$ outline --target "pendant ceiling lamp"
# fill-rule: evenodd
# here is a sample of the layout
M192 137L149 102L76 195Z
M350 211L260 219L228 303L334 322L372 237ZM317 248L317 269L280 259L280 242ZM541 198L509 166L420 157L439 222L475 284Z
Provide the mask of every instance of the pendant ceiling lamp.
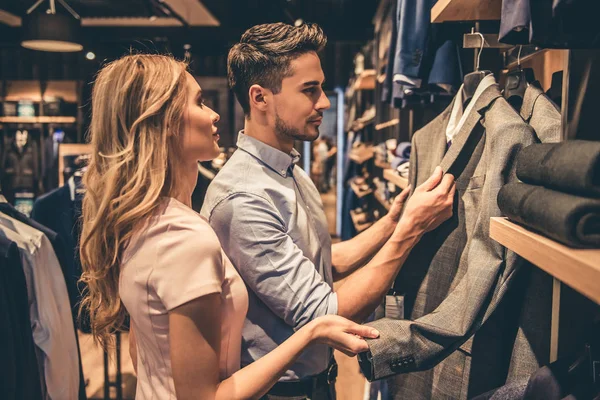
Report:
M80 51L84 48L80 42L81 34L81 18L77 13L62 0L57 0L71 15L56 13L55 0L49 0L49 9L45 12L34 12L39 6L48 0L38 0L28 11L22 22L22 38L21 45L26 48L39 51L58 52L75 52Z

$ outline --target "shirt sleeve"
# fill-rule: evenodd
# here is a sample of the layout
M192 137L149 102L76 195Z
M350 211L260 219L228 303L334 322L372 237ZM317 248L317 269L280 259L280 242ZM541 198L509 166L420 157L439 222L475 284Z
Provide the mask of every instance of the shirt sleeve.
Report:
M226 253L248 286L270 310L294 329L298 329L312 320L322 315L337 314L337 296L319 274L313 263L306 257L287 232L286 227L277 210L268 200L258 195L247 193L237 193L220 202L210 214L210 223L217 234Z
M151 275L151 282L164 306L169 311L190 301L209 294L222 293L222 285L224 278L224 267L221 249L217 237L207 223L199 218L188 218L186 222L183 218L171 222L163 235L159 246L157 246L156 262Z

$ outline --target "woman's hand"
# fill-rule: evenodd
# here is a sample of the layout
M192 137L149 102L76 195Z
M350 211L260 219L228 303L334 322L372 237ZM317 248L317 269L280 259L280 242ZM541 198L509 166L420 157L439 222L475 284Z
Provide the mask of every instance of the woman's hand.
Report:
M337 315L327 315L315 319L306 326L311 330L311 336L313 341L326 344L338 350L351 357L361 352L367 351L369 348L366 342L363 338L378 338L379 332L373 328L359 324Z

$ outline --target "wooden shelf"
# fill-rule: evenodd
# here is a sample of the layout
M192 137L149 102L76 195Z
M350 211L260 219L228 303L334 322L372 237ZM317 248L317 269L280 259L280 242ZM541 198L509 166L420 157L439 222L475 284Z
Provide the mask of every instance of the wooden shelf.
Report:
M538 267L600 305L600 249L574 249L563 245L553 240L531 231L504 218L491 218L490 231L490 237L509 249L515 252Z
M389 202L387 202L383 196L378 192L374 192L374 195L376 199L380 202L385 209L389 211L391 206Z
M375 126L375 130L379 131L380 130L397 125L401 122L400 121L398 118L396 118L389 121L378 124Z
M359 164L361 164L369 160L374 157L374 150L371 148L366 148L368 149L354 150L350 151L349 156L350 159L355 162Z
M364 190L360 190L360 188L353 182L351 182L350 185L353 191L354 191L358 198L362 198L372 193L373 193L373 190L372 189Z
M397 186L402 189L405 189L408 185L408 179L402 177L397 174L394 170L390 169L386 169L383 174L384 178L390 182L394 183Z
M66 116L49 116L27 117L18 117L6 116L4 117L0 117L0 123L33 123L37 124L42 123L76 123L76 117Z
M370 222L362 223L358 222L358 215L352 210L351 209L350 214L350 215L356 230L359 233L367 229L374 224L372 223L374 222Z
M376 166L383 169L391 169L391 165L388 163L381 161L377 159L376 158L374 163L375 165Z
M438 0L431 10L431 23L440 23L450 21L468 21L491 20L500 20L502 0Z
M375 89L376 77L376 71L372 69L370 70L365 70L360 74L356 80L354 87L355 90L371 90Z

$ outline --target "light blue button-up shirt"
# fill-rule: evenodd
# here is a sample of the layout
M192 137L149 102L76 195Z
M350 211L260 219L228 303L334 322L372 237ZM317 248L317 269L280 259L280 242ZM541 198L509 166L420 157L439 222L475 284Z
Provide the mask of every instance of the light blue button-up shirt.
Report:
M241 363L245 366L269 353L305 324L322 315L337 314L337 296L332 289L331 241L320 195L311 180L301 168L294 166L301 156L294 150L289 155L240 132L237 143L238 149L210 184L201 212L216 232L224 250L244 280L249 290L249 308L243 331ZM314 345L307 349L282 377L282 381L298 380L325 371L332 354L326 345Z

